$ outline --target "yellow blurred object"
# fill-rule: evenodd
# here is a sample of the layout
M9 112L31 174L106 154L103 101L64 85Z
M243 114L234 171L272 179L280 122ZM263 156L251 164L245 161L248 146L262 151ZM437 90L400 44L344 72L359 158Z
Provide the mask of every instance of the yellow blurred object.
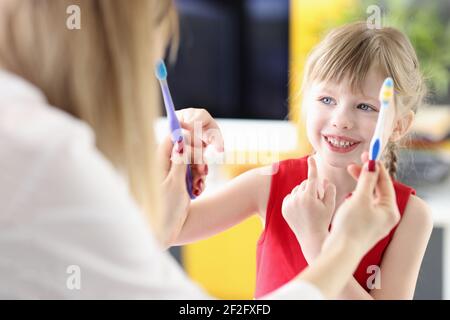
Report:
M354 8L359 1L353 0L291 0L290 23L290 42L289 51L290 61L289 72L290 76L289 83L290 119L299 124L298 138L298 147L301 155L306 155L311 153L311 148L306 135L306 127L305 122L301 115L302 101L301 89L304 67L308 54L315 45L319 42L321 38L328 29L335 26L340 19L342 13Z
M256 244L262 229L262 224L260 220L257 216L253 216L242 223L226 231L211 238L186 246L183 251L183 261L186 271L194 281L199 283L207 292L215 297L223 299L253 299L256 276Z
M423 137L427 137L429 140L438 142L439 141L443 141L450 133L450 108L446 105L441 106L426 106L420 109L416 115L412 127L412 131L417 135Z
M255 215L242 223L214 237L184 247L182 252L184 265L191 278L205 288L208 292L216 297L224 299L253 299L256 275L256 244L262 229L261 220ZM289 52L290 56L289 103L290 119L299 124L299 136L297 150L280 154L279 160L302 156L312 152L306 137L305 125L301 121L301 100L300 91L302 79L302 74L307 54L320 39L324 31L324 26L333 26L343 12L354 4L356 0L291 0ZM253 168L268 164L266 162L246 165L225 165L224 169L231 178ZM244 157L253 157L250 151ZM256 160L262 157L254 157Z

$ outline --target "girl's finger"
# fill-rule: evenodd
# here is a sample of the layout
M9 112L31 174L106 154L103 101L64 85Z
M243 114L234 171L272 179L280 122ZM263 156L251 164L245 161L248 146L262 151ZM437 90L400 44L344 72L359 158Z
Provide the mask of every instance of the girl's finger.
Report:
M203 177L199 179L194 183L194 195L197 197L203 193L205 186L204 180Z
M364 151L361 155L361 161L362 163L366 163L369 159L369 153L366 151Z
M307 188L308 182L308 180L304 180L299 186L299 190L302 192L305 192Z
M329 183L327 179L324 179L322 183L320 184L318 184L317 193L319 199L322 200L324 199L324 196L326 188Z
M197 165L190 165L191 169L193 184L195 185L198 181L204 177L204 176Z
M362 167L361 165L358 165L354 163L351 163L347 168L347 170L351 177L357 181L360 175ZM366 151L361 154L361 159L362 163L366 163L369 159L369 155L367 151Z
M301 184L296 186L291 192L290 194L293 199L294 199L298 198L301 193L306 189L307 180L303 180Z
M312 195L317 196L317 188L318 190L317 181L317 171L316 164L314 159L312 156L308 157L308 182L306 188L306 192L310 193Z
M197 148L202 148L204 144L200 136L197 135L197 136L191 131L186 130L182 130L183 137L186 144L188 144L192 147Z
M328 183L325 190L324 195L323 201L326 207L334 210L336 198L336 188L334 184Z
M351 177L357 181L361 172L361 166L360 166L356 164L350 164L347 168L347 170Z
M299 191L304 191L306 182L308 181L305 180L300 184L295 187L294 188L291 192L291 193L294 197Z
M208 164L204 163L206 164L201 164L197 165L198 168L197 169L202 175L207 176L209 171Z
M309 181L305 180L300 184L300 190L304 192L306 190L307 182Z
M308 159L308 180L318 179L317 178L317 169L315 159L312 157L314 156L309 156Z
M292 194L291 192L290 194L289 194L283 199L282 206L282 212L285 212L286 208L289 204L291 200Z
M176 114L182 125L192 130L194 129L196 125L201 129L202 135L201 139L208 145L213 144L218 152L224 152L224 142L222 134L220 129L217 123L209 113L205 109L193 108L188 108L176 111Z
M294 195L295 195L300 187L300 185L298 185L292 189L291 194Z
M190 159L192 164L200 166L203 168L205 166L206 162L205 155L204 157L204 152L205 150L201 148L193 148L192 151L191 155L191 159Z

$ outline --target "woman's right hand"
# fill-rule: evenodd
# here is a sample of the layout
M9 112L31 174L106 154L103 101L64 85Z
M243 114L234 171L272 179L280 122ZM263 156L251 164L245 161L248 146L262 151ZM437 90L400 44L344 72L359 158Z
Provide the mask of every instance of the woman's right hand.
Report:
M338 237L344 237L357 245L364 253L368 251L380 240L389 234L389 233L400 220L400 214L397 206L395 193L392 181L387 171L381 163L377 162L375 172L369 172L367 161L364 166L353 165L349 166L348 171L358 182L355 190L352 195L340 206L336 213L334 218L330 235L324 245L332 245L333 240L329 240ZM362 158L367 159L366 153Z

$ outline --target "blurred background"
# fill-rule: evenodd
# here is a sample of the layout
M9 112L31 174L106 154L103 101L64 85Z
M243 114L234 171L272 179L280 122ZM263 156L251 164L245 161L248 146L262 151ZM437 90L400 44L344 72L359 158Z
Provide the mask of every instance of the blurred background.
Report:
M212 165L205 193L212 192L218 185L251 168L265 164L257 154L265 153L264 159L274 160L266 153L273 153L277 160L305 155L311 150L305 135L305 127L300 115L301 108L299 91L305 58L312 47L333 27L356 20L366 20L370 14L366 10L371 4L380 7L383 26L395 26L408 35L417 52L430 92L416 119L411 140L401 152L399 180L416 188L418 193L432 208L435 225L419 277L415 299L450 299L450 138L450 0L421 1L415 0L380 1L352 0L176 0L180 15L181 40L177 60L169 66L169 81L175 103L178 107L204 107L217 119L225 136L225 150L246 160L238 164ZM229 299L252 299L254 290L256 269L256 245L262 226L258 218L254 217L233 228L210 239L186 246L172 248L171 252L192 278L217 297Z

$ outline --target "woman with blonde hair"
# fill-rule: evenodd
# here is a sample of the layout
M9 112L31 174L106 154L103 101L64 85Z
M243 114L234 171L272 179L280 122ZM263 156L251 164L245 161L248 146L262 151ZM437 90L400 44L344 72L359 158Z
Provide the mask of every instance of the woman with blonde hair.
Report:
M205 294L188 280L161 246L171 242L184 223L190 202L184 183L186 165L172 160L179 157L168 140L159 148L161 165L157 160L153 124L158 114L157 85L152 72L155 61L161 57L170 38L176 35L177 13L171 0L136 0L125 3L120 0L63 1L45 0L0 0L0 202L2 206L0 220L0 298L157 298L161 299L208 298ZM375 174L363 169L354 197L341 207L342 214L314 266L267 298L309 298L334 297L342 288L364 252L399 220L386 170L379 165ZM204 130L219 127L205 110L187 109L178 112L182 125L189 130L195 121L202 121ZM66 26L68 5L78 5L81 11L81 29L69 30ZM207 170L204 165L192 165L199 192ZM223 149L222 136L216 135L215 140L210 137L198 137ZM348 232L355 222L363 226L359 229L367 232ZM185 151L189 156L192 152L189 144ZM187 139L195 140L187 130ZM359 172L361 168L354 166L352 170Z

